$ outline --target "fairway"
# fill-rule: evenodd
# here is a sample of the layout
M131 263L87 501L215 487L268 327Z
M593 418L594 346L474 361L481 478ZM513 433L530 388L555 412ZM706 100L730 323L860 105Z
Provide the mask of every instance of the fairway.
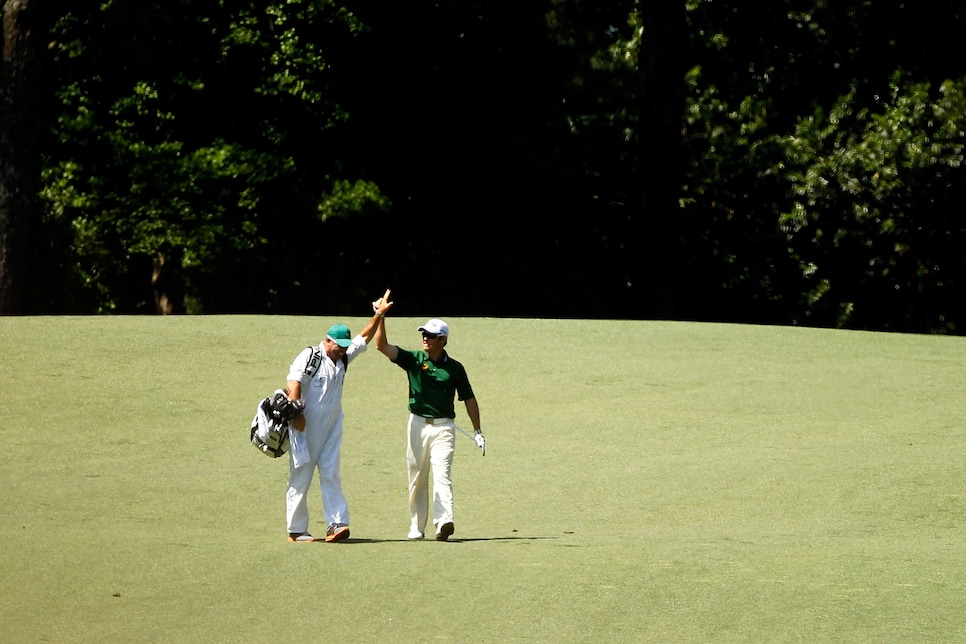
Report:
M449 352L466 366L480 403L487 455L459 434L455 459L456 533L449 542L405 540L409 525L405 472L405 375L372 347L347 372L342 478L352 517L352 538L343 544L290 544L285 541L284 501L288 459L271 460L248 443L248 426L259 399L281 385L294 356L338 320L358 332L365 320L274 316L0 318L0 435L6 456L0 466L0 642L597 642L966 642L966 459L966 338L675 322L452 318ZM387 317L389 341L417 349L417 319ZM316 476L309 499L313 533L324 533Z

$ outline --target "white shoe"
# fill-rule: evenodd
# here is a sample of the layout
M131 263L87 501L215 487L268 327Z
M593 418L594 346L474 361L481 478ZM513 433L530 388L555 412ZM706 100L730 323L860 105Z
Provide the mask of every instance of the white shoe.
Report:
M408 539L413 540L423 539L425 534L415 529L411 529L408 535Z
M289 533L288 537L288 541L291 542L306 543L315 541L315 538L310 534L306 532L300 533Z

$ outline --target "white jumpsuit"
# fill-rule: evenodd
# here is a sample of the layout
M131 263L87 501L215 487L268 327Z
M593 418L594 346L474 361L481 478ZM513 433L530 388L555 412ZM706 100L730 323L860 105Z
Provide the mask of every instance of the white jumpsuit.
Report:
M301 381L301 397L305 404L304 414L305 424L304 433L293 430L291 434L290 471L286 500L287 512L287 529L289 533L309 532L309 517L306 496L312 481L314 470L318 470L322 502L327 525L338 524L349 525L349 511L341 485L340 458L343 429L342 397L346 366L341 360L335 363L323 352L321 364L311 379L303 373L312 355L312 348L306 348L295 359L290 367L287 380ZM368 347L362 335L357 335L345 353L348 365ZM308 457L307 461L296 464L296 453L299 441L304 441Z

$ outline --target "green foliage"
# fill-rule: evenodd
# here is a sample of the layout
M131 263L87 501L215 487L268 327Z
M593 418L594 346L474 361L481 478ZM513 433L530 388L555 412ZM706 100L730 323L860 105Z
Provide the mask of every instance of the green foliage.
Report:
M961 170L955 166L962 152L961 83L934 76L951 59L934 50L928 61L920 60L915 48L924 25L908 19L911 9L876 7L878 23L896 26L895 32L864 29L871 6L817 6L804 12L787 2L753 7L748 3L694 2L689 11L697 61L688 79L689 102L686 138L690 159L683 198L697 273L722 277L719 293L698 291L709 301L732 302L731 310L752 312L751 319L784 323L952 332L963 315L961 284L966 274L954 241L964 234L953 213L953 205L962 201ZM940 30L946 32L962 21L962 12L949 7ZM899 74L897 67L916 71Z
M331 192L323 198L318 207L318 215L323 222L332 217L345 217L350 216L354 213L363 212L371 208L378 210L385 210L389 208L390 204L387 198L380 193L378 186L369 181L358 181L351 183L347 180L337 180L332 183Z
M795 200L779 220L789 239L789 249L809 282L807 314L824 323L844 326L872 324L889 294L902 302L901 316L891 315L898 329L918 320L936 331L954 332L957 326L942 303L963 296L959 282L961 263L958 254L949 254L948 240L961 238L966 229L951 200L955 187L963 181L963 152L966 147L966 79L944 82L936 87L895 74L888 96L877 97L873 107L863 107L854 91L842 97L826 114L822 109L799 121L794 133L782 138L786 172Z
M361 181L348 191L335 162L316 151L346 117L329 91L325 49L334 38L349 38L362 27L350 14L328 2L246 3L227 13L219 2L147 6L117 0L61 18L54 58L67 82L56 88L61 105L44 173L45 228L71 240L68 253L60 252L61 278L92 292L80 301L95 301L97 312L150 311L154 306L151 285L152 266L160 257L172 262L194 312L218 309L229 301L246 306L271 305L272 295L257 274L298 274L276 248L288 243L293 231L311 225L313 211L351 216L354 212L387 207L376 186ZM57 309L56 294L45 306ZM286 282L272 287L285 291Z
M962 7L954 0L931 3L817 3L691 0L682 4L556 0L546 6L448 0L428 5L375 5L363 1L81 0L61 4L45 75L55 102L44 150L44 220L35 247L37 312L133 312L153 309L152 272L162 257L175 261L190 312L350 310L367 281L409 291L413 307L483 315L649 317L662 297L677 318L961 333L966 315L966 259L962 259L963 150ZM427 244L458 249L462 262L430 291L418 270ZM355 284L319 299L309 285L321 265L354 275ZM522 274L540 289L515 288ZM424 239L426 221L445 222ZM465 284L475 284L475 297L463 297Z

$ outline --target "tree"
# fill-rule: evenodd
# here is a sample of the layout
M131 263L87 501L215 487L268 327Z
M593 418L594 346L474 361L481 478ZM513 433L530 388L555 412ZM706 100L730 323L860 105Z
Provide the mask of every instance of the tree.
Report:
M444 2L382 3L355 1L346 4L365 26L365 33L352 43L343 68L357 80L343 104L349 117L343 132L354 143L344 160L364 169L364 176L376 183L393 203L391 215L380 222L379 233L366 246L392 241L372 254L370 261L411 311L446 310L472 315L571 315L598 302L593 293L575 285L591 284L577 239L588 242L586 220L573 218L579 151L569 132L560 98L569 58L547 35L546 8L538 3L510 3L486 0ZM434 288L426 289L425 260L427 245L452 253L460 261L433 279ZM565 253L582 260L569 263L558 261ZM539 295L520 284L540 284ZM472 285L474 298L465 297L466 285Z
M0 62L0 315L18 314L23 311L24 286L27 279L27 250L37 210L36 194L40 167L38 136L39 49L44 28L41 11L45 0L5 0L2 9L2 58Z
M558 160L557 171L572 175L572 195L567 201L568 218L579 223L580 237L569 248L588 259L579 265L586 274L586 290L597 295L591 306L592 315L605 317L672 318L678 306L679 293L674 285L681 266L679 193L682 175L681 133L684 107L686 59L682 44L686 39L685 7L679 3L614 2L601 4L576 1L555 2L547 20L557 46L571 55L567 82L559 87L564 106L557 135L573 153Z
M966 236L966 224L961 217L966 179L963 163L966 143L966 78L939 84L912 82L897 72L889 92L870 108L857 104L855 92L844 95L827 113L821 109L800 120L793 134L784 137L787 172L795 198L791 208L780 217L788 237L790 254L796 258L809 289L803 294L804 323L828 326L957 333L966 322L966 268L961 249Z
M53 64L60 107L44 170L45 242L52 246L34 248L38 254L53 255L54 247L73 249L46 277L48 282L66 281L68 288L36 290L56 296L34 304L38 310L128 312L305 311L316 301L301 285L326 251L319 232L326 218L385 207L376 188L341 171L332 133L345 118L330 86L327 50L350 38L359 25L335 3L306 0L232 3L230 11L220 0L116 1L74 5L57 22ZM65 303L61 292L82 293Z
M639 111L637 166L636 179L639 185L637 208L630 215L633 239L647 240L634 246L648 261L644 265L638 257L637 265L645 271L638 281L646 280L644 292L648 294L651 305L645 313L650 317L673 319L677 312L676 300L684 295L675 288L675 276L681 272L681 212L679 201L683 177L682 128L685 103L685 73L687 69L684 46L687 23L684 2L663 3L643 1L639 3L641 16L641 37L637 63L637 70L641 89L636 103Z
M36 269L33 310L49 312L183 310L352 313L374 284L391 286L414 314L441 309L452 314L700 319L958 331L966 312L953 305L963 269L956 253L964 232L953 215L963 201L955 130L963 66L957 49L964 13L955 0L919 6L903 0L824 2L738 0L674 3L568 0L513 5L492 0L400 4L322 0L71 0L57 15L45 80L58 109L42 143L44 216L32 252L49 259ZM304 286L306 275L340 276L322 299ZM874 163L895 165L896 184L868 183ZM442 272L425 261L441 249L456 260ZM861 218L850 209L859 202L874 216ZM938 148L940 164L916 152Z
M965 71L956 44L963 27L963 10L959 3L944 1L921 6L906 2L775 3L691 1L689 7L694 63L689 76L686 179L683 197L694 295L709 307L702 317L743 321L903 330L952 332L963 313L957 283L962 282L960 252L964 231L952 215L963 200L955 137L957 77ZM880 178L890 175L898 179L871 187L877 164ZM915 151L918 145L941 152L933 158Z

